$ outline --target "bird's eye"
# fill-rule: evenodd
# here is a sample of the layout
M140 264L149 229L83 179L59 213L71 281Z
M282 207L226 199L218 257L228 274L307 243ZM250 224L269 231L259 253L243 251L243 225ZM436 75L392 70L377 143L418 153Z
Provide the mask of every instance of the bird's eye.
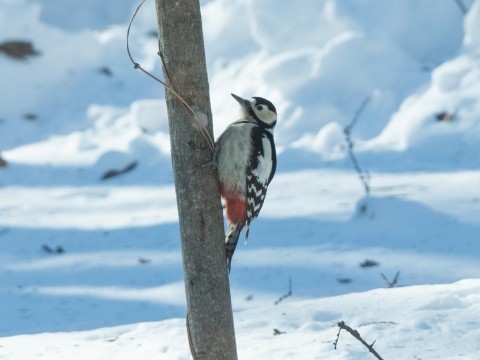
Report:
M263 106L261 105L259 105L256 107L258 111L262 111L263 110Z

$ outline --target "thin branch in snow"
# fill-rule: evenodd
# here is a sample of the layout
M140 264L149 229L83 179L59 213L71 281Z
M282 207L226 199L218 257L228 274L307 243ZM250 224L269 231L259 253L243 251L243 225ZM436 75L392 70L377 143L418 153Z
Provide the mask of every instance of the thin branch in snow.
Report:
M351 138L351 131L358 121L362 112L370 101L370 95L363 100L363 101L355 113L349 125L347 125L344 129L345 138L348 146L348 153L353 166L357 173L359 178L363 185L366 195L370 195L370 188L369 183L370 179L370 175L368 171L364 171L360 166L353 150L354 144Z
M158 53L161 59L163 67L167 76L168 84L146 70L137 62L134 60L130 50L129 42L129 38L131 27L136 16L138 12L146 0L142 0L140 4L137 7L133 15L132 16L127 29L126 40L126 46L128 55L130 60L134 66L134 69L139 69L148 76L161 84L177 98L188 113L197 128L205 139L212 153L214 149L214 143L208 131L203 123L197 116L195 112L191 107L185 100L175 89L173 84L170 80L165 64L163 57L160 51Z
M391 281L389 281L387 277L382 273L381 274L382 278L387 282L388 288L393 288L397 284L400 272L401 271L397 271L397 273L395 275L393 280Z
M66 252L62 246L58 246L54 249L52 249L49 245L45 244L43 246L42 244L42 249L45 253L52 254L62 254Z
M289 291L285 294L280 297L277 301L275 301L274 305L277 305L286 298L290 296L292 296L292 280L290 276L289 279Z
M344 321L342 321L338 323L339 330L337 336L337 337L333 345L334 345L335 350L337 349L338 341L339 341L340 333L342 329L347 331L348 332L365 346L377 359L382 360L384 359L376 352L376 351L373 347L375 343L375 340L372 344L368 344L360 335L358 331L353 329L344 323Z

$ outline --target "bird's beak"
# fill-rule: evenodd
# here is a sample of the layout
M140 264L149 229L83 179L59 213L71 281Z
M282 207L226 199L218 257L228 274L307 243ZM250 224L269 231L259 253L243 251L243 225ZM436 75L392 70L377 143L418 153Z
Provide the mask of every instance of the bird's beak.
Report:
M231 94L234 99L242 105L242 107L245 106L246 102L246 100L232 93L233 94Z

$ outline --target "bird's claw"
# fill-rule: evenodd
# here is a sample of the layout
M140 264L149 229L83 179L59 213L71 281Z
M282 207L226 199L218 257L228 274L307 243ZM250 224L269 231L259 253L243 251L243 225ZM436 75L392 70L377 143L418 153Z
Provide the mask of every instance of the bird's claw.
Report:
M199 165L200 168L207 168L212 170L217 171L217 163L214 159L208 161L203 164Z

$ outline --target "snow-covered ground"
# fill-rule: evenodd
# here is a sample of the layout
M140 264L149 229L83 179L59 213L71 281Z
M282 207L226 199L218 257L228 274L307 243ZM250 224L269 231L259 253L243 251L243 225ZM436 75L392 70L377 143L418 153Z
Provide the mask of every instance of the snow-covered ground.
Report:
M374 357L348 333L342 332L336 349L337 323L342 320L359 332L386 359L479 359L480 343L480 1L462 0L469 13L463 14L457 1L419 0L295 1L206 0L201 2L215 133L219 134L238 114L231 92L244 96L262 96L274 101L280 115L276 135L280 163L260 217L252 225L248 246L239 246L232 263L231 283L239 359L369 359ZM135 358L190 359L185 330L185 303L175 197L169 153L168 125L162 87L131 67L125 48L126 25L137 4L127 1L0 0L0 156L8 163L0 172L0 359L131 359ZM131 31L131 47L137 62L159 75L154 0L147 0ZM360 167L369 172L370 196L366 194L350 160L344 131L365 99L369 99L351 133ZM32 42L35 54L19 61L4 54L2 44L13 39ZM110 170L123 168L136 163L131 172L105 180L100 179ZM287 292L291 283L292 295L275 304ZM398 273L396 287L386 288Z

